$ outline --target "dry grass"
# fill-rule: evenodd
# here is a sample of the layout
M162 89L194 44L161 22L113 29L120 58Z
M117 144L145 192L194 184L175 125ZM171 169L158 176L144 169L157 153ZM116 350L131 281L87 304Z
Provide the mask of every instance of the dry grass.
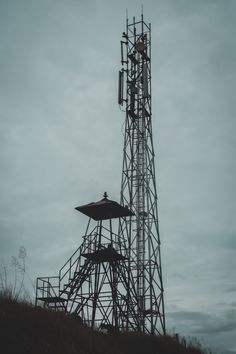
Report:
M6 296L2 295L0 298L0 331L2 354L129 354L133 353L138 354L202 354L205 352L199 347L190 343L186 344L184 340L179 340L170 336L151 336L135 333L117 334L107 335L99 332L93 331L80 325L77 321L62 313L58 312L54 312L34 307L23 302L18 302Z

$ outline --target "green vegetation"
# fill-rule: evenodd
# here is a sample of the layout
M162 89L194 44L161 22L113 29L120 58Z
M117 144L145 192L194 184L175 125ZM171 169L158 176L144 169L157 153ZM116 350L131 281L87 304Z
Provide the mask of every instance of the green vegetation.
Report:
M2 354L129 354L133 353L138 354L201 354L206 353L198 344L187 343L184 339L180 339L170 336L152 336L135 333L117 334L106 334L86 328L73 318L60 312L54 312L35 307L25 302L20 302L8 296L2 294L0 297L0 326Z

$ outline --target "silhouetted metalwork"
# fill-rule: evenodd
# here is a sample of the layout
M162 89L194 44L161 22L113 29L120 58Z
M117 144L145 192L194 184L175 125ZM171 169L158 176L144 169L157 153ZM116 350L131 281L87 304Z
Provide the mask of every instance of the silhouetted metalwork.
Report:
M107 194L105 192L103 200L78 207L76 209L89 217L89 221L82 245L80 246L60 270L58 277L41 277L37 279L37 285L36 304L42 304L47 308L63 310L67 313L72 313L77 315L83 323L93 328L99 328L111 330L124 331L128 328L135 330L138 324L137 314L135 312L136 305L133 303L137 297L135 293L135 286L128 279L128 266L127 257L129 253L125 240L121 232L119 235L114 232L114 223L117 219L116 227L118 228L120 218L130 217L134 215L129 209L107 198ZM131 317L127 319L127 309L131 308ZM131 295L128 298L127 293Z
M127 18L126 30L123 34L121 44L121 60L123 76L119 75L119 88L121 84L118 101L121 106L125 105L125 129L121 195L121 205L126 205L135 213L134 217L123 219L120 226L120 233L124 234L128 241L129 256L128 256L130 273L135 283L135 288L137 308L135 310L138 315L138 330L147 333L154 333L161 334L165 333L165 320L160 247L160 240L158 224L157 195L155 173L152 126L151 93L151 25L144 22L142 14L140 22L135 19L130 23ZM126 96L121 96L126 86Z
M106 192L100 201L86 204L75 209L89 217L88 225L81 245L59 271L58 276L37 278L36 293L36 306L41 304L45 307L76 315L82 322L91 327L117 331L127 331L132 330L146 333L165 334L165 321L160 246L160 239L158 227L157 197L155 175L153 140L152 132L151 91L151 25L144 22L142 14L140 21L127 22L121 43L121 58L122 68L119 73L118 103L125 108L125 127L124 148L120 204L108 199Z

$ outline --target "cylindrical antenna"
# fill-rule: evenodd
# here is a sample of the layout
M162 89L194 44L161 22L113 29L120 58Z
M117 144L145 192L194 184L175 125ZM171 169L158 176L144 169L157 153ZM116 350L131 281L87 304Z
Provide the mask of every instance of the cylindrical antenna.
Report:
M147 63L144 63L143 66L143 74L142 72L143 76L143 96L144 98L148 98L148 76L147 67Z
M118 103L119 105L123 105L123 97L124 81L124 73L123 71L119 71L119 75L118 90Z
M124 62L123 53L123 43L121 40L121 62L122 66Z

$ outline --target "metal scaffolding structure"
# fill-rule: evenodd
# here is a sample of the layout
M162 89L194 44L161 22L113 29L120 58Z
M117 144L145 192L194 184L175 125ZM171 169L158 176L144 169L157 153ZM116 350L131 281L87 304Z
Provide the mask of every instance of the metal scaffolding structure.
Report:
M62 310L70 314L74 314L83 323L92 328L98 328L105 329L109 331L125 331L128 329L136 330L138 323L138 319L135 311L137 304L133 303L137 298L135 291L135 287L133 282L128 281L128 272L127 261L128 251L126 243L122 233L118 234L114 232L114 228L115 218L119 222L120 218L132 217L133 213L128 209L113 201L108 199L105 192L103 200L78 207L76 209L89 217L88 226L81 245L63 266L56 277L41 277L37 278L36 292L36 305L43 305L44 307L56 310ZM130 316L126 317L129 311Z
M99 328L111 331L136 331L160 335L165 334L165 321L160 246L160 239L158 225L157 196L156 187L152 130L151 91L151 25L144 22L142 14L140 22L134 19L130 24L127 18L126 29L121 40L121 58L122 68L119 74L119 92L118 101L121 107L125 107L125 128L121 192L121 199L120 204L109 199L106 193L100 201L87 204L76 208L80 212L89 217L88 225L81 245L73 254L54 277L37 277L36 292L36 305L73 314L83 323L92 328Z
M126 235L128 241L129 257L129 267L134 281L137 298L138 329L145 333L165 334L165 320L160 245L160 240L158 222L157 197L155 173L152 125L151 86L151 25L144 22L143 15L141 15L141 20L134 19L130 24L127 18L126 30L123 34L121 44L121 60L122 68L119 74L119 89L118 104L125 107L125 129L121 191L121 205L126 205L134 212L135 216L121 221L120 232Z

